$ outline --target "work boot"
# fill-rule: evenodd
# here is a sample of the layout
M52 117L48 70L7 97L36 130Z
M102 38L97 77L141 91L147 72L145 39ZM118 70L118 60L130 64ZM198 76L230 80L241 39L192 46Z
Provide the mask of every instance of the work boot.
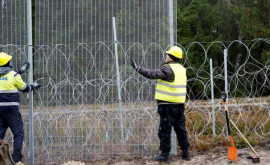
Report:
M165 153L162 153L160 154L156 156L155 155L155 159L154 157L155 161L164 162L168 162L169 160L169 154L167 153L163 154Z
M25 165L20 161L15 164L16 165Z
M182 159L189 161L191 160L190 152L187 150L183 150L185 151L182 151L181 155Z

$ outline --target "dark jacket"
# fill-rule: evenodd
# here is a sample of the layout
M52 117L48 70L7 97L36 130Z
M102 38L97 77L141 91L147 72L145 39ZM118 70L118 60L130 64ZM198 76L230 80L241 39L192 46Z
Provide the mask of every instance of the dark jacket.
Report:
M174 63L178 63L176 62L173 61L169 62L162 64L162 67L158 69L152 69L154 70L144 68L140 68L138 72L143 76L150 79L161 79L165 81L172 82L174 81L174 74L171 68L168 64Z

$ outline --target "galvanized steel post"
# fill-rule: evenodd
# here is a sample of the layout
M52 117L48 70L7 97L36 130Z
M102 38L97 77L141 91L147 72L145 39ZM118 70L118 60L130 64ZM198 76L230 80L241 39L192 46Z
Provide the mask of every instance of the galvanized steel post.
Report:
M173 25L174 21L173 14L174 11L173 8L174 10L173 6L174 0L169 0L169 33L170 39L169 37L170 41L170 46L173 46L174 44L174 23Z
M169 37L170 41L170 47L174 46L174 26L173 22L174 24L173 11L174 13L173 6L174 0L169 0L169 33L170 39ZM177 155L176 142L176 135L174 129L172 131L172 153L175 155Z
M118 94L119 105L120 115L120 120L121 134L121 138L122 148L124 144L124 140L123 123L123 118L122 105L121 92L120 75L119 71L118 56L117 41L116 28L115 17L112 17L113 29L114 40L115 56L116 68L117 74L117 78Z
M27 0L27 40L28 52L27 50L28 56L28 61L30 64L29 70L28 73L28 83L31 84L33 83L33 57L32 50L33 52L32 37L32 2L31 0ZM30 165L34 165L34 138L33 119L33 91L29 93L29 151L30 161Z
M214 85L213 80L213 69L212 60L210 57L210 70L211 84L211 96L212 110L213 127L212 130L213 128L213 136L217 135L215 133L215 112L214 97L214 87L213 83Z

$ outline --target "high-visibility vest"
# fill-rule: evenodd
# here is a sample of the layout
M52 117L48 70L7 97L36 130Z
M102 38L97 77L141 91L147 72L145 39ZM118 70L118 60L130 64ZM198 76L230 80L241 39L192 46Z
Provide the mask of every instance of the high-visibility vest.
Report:
M0 76L0 112L7 111L17 110L20 103L19 96L19 90L23 90L26 88L27 84L24 82L19 74L13 71L11 71L5 75Z
M165 101L176 103L185 103L186 95L186 87L187 83L186 70L183 66L177 63L172 63L174 64L169 64L173 72L175 77L173 82L170 82L159 79L157 81L155 97L156 100L160 100Z

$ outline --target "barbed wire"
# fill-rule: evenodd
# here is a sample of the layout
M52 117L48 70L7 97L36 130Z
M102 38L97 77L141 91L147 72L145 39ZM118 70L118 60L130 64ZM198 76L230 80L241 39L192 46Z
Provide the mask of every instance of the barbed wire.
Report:
M166 49L155 43L146 46L139 43L118 43L119 66L121 78L121 90L124 130L124 144L121 143L120 114L118 102L115 59L113 43L96 42L87 44L81 43L70 45L58 44L53 47L46 45L34 45L34 80L43 77L41 89L34 92L34 121L35 143L35 162L58 163L73 159L77 160L88 161L104 159L125 155L134 156L152 155L158 152L158 139L157 134L159 123L159 118L156 112L157 107L154 100L155 86L155 81L144 78L134 71L129 65L129 58L133 57L140 66L153 69L159 67L164 61L164 54ZM185 46L176 44L184 49L184 58L181 63L187 68L188 78L188 89L186 107L186 123L190 140L201 141L203 136L213 137L212 126L211 85L209 60L213 57L213 70L215 101L216 135L226 137L226 128L222 101L219 97L224 90L224 74L223 49L227 47L229 52L228 61L229 112L231 117L244 134L253 134L259 139L270 139L270 100L269 96L270 86L270 59L265 58L264 63L258 57L258 53L269 53L270 43L269 39L255 39L246 44L241 41L234 41L225 44L219 41L204 44L197 42L190 43ZM17 69L27 58L27 46L9 45L0 45L1 50L13 55L12 65ZM28 155L28 113L27 96L21 94L22 100L21 110L24 123L25 133L24 155ZM259 44L265 44L265 49L269 52L264 52L255 47ZM243 53L238 64L233 57L238 55ZM11 142L11 134L8 132L7 140Z

